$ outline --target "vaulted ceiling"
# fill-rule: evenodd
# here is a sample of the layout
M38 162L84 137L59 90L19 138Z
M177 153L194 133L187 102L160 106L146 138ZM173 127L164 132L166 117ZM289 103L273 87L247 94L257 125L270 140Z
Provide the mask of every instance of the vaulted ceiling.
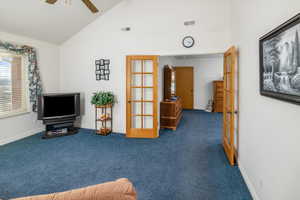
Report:
M29 37L36 39L58 44L62 43L75 34L102 14L120 2L122 0L91 0L101 12L93 15L81 0L58 0L56 4L53 5L45 3L45 0L1 0L0 13L0 31L16 34ZM70 2L69 4L64 2Z

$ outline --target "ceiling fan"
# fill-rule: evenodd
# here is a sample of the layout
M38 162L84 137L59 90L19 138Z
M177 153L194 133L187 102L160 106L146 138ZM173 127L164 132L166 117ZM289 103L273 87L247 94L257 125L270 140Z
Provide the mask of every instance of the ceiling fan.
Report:
M89 9L92 13L96 13L99 12L99 11L95 5L89 0L82 0L82 1ZM59 0L46 0L46 3L53 4L54 4Z

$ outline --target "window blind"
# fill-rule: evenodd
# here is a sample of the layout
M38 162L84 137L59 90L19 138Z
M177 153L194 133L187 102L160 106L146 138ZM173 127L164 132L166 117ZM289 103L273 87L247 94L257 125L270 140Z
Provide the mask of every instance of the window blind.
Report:
M27 112L26 88L26 83L25 79L26 75L23 64L23 60L21 56L13 54L7 53L0 53L0 117L3 117L15 114L19 114L23 112Z

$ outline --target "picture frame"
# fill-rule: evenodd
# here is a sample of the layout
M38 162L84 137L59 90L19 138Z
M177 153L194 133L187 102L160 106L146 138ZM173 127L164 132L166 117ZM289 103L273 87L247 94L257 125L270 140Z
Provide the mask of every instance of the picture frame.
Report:
M110 63L111 63L109 59L100 59L95 61L96 68L95 72L96 76L96 79L97 81L104 80L108 81L110 76Z
M275 29L263 36L259 40L259 53L260 71L259 69L260 77L260 94L269 97L289 102L300 105L300 13L295 16Z

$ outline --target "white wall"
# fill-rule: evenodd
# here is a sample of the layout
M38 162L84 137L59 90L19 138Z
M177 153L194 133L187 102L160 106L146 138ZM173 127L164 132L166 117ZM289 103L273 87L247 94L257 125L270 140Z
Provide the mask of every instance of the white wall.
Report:
M186 57L176 57L172 64L175 66L190 66L194 67L194 109L198 109L203 110L205 109L210 99L213 99L213 86L212 82L216 80L223 80L223 54L213 54L211 55L188 56Z
M18 44L22 44L31 46L37 48L38 64L41 72L41 76L43 87L45 92L55 92L59 91L59 48L58 46L43 42L32 39L11 34L2 32L0 32L0 40L3 41L12 42ZM0 136L0 145L5 144L36 133L44 129L44 127L40 121L37 121L37 116L33 113L26 114L0 119L0 125L1 129Z
M86 128L94 128L94 109L90 102L92 93L98 90L112 90L117 96L119 100L114 109L114 132L125 133L125 56L132 54L178 55L179 54L202 54L223 52L230 46L230 5L227 1L211 0L191 0L187 1L177 0L155 0L151 1L145 0L125 0L106 13L62 45L60 54L61 58L61 74L60 85L63 91L71 92L76 91L82 92L85 96L85 115L83 115L82 126ZM95 81L95 67L94 65L95 59L106 58L111 59L112 64L110 81L103 81L99 82ZM183 48L181 44L182 38L187 35L194 35L196 42L194 47L190 49ZM196 25L188 27L183 26L183 22L187 20L196 20ZM130 26L133 30L129 32L122 32L121 27Z
M239 160L241 169L247 180L251 190L256 199L267 200L293 200L300 199L299 181L300 175L300 147L299 143L300 139L299 125L300 119L300 106L261 96L259 93L259 58L258 39L265 34L278 26L300 12L300 0L232 0L233 10L232 23L233 33L232 37L234 43L238 46L240 55L239 59L240 75L240 131Z

